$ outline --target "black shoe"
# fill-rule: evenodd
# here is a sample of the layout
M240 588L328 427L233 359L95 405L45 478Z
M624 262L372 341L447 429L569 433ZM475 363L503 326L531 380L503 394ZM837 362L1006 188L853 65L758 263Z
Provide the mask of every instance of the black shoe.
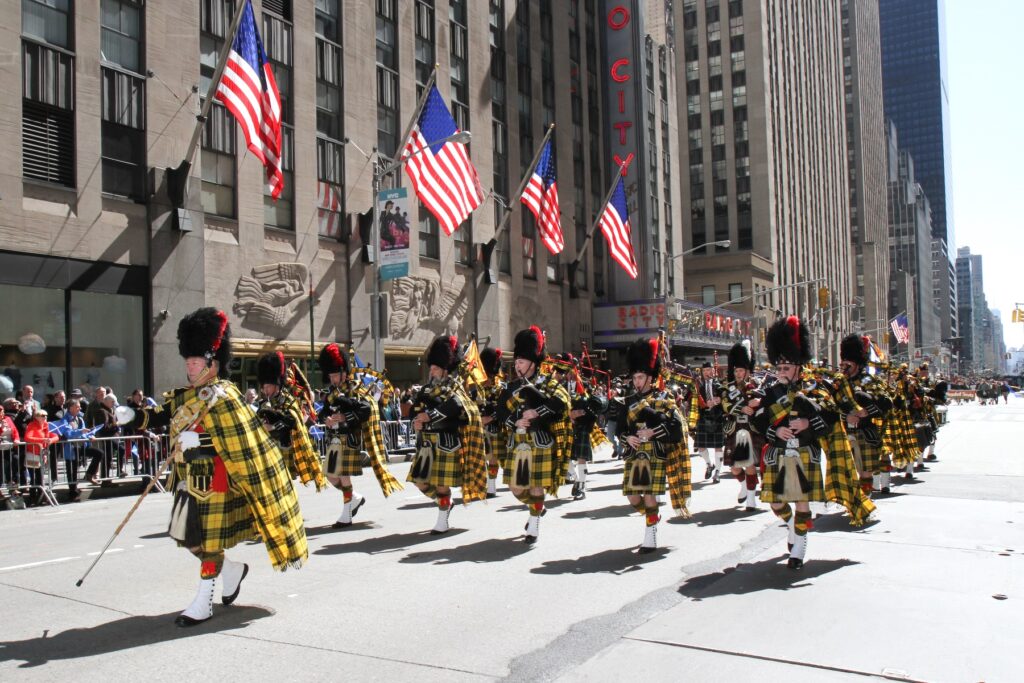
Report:
M930 462L934 462L938 460L936 455L933 453L923 459Z
M238 585L233 593L229 595L222 595L222 604L227 605L231 605L238 597L242 583L248 574L249 568L248 564L243 564L242 576L239 580Z
M586 498L586 495L585 490L581 488L573 497L574 500L582 500Z
M792 570L799 570L803 568L804 562L802 559L794 558L789 558L787 563L787 567Z
M175 625L179 627L191 627L203 623L213 617L209 617L204 619L196 619L182 614L175 618Z
M914 475L910 472L906 472L904 478L906 480L914 480Z
M582 490L582 485L577 481L572 484L571 495L573 499L579 499L579 495Z
M705 480L710 479L714 470L714 466L707 462L704 477Z
M880 492L884 494L888 494L891 492L890 487L882 487L880 491Z
M919 472L922 471L926 471L927 468L922 464L916 464L914 468L914 470Z

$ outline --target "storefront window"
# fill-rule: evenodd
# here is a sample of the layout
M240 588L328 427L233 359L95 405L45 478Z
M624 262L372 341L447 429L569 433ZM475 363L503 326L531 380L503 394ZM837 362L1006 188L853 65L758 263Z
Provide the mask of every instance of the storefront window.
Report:
M35 399L42 402L46 394L65 388L66 348L65 309L64 290L0 284L0 304L5 309L4 324L0 326L0 363L4 367L0 371L11 383L1 381L0 395L7 397L29 385L33 386Z
M85 391L101 385L111 387L121 403L136 388L142 388L144 379L143 336L143 299L137 296L72 291L70 304L72 388L78 387Z

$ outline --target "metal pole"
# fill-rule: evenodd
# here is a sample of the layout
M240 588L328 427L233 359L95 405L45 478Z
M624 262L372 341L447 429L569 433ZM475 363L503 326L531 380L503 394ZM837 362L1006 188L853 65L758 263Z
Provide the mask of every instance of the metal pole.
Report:
M315 361L315 342L314 319L314 308L315 304L312 269L310 270L309 277L309 313L310 335L310 350L309 367L306 374L308 375L312 372Z
M394 157L389 160L390 164L394 164L398 162L402 154L409 136L413 128L416 124L431 90L435 83L437 70L439 66L436 62L417 104L412 117L410 119L406 129L400 139L401 143L396 150Z
M380 171L380 156L375 146L372 152L373 157L372 206L371 246L373 255L372 271L371 322L374 346L374 353L373 368L381 372L384 367L384 360L383 356L380 313L379 245L380 241L378 195L380 191L381 180Z

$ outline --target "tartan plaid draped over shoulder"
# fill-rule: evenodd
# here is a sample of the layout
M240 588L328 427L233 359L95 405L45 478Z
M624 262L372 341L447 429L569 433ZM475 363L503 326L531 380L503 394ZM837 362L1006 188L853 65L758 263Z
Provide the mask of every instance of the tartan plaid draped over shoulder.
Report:
M283 571L290 567L299 568L309 555L303 520L297 497L282 454L261 425L256 415L245 403L236 386L223 379L200 387L191 387L171 393L163 407L170 415L206 403L199 395L200 390L210 387L223 393L201 420L202 429L210 435L217 454L221 459L229 477L229 495L240 495L245 498L254 528L264 543L274 569ZM176 429L187 429L191 424L178 424L171 418L171 441L177 441ZM218 529L204 529L204 534L217 533Z
M667 392L660 392L650 395L629 406L626 415L627 422L631 425L635 424L637 416L644 407L648 407L661 414L672 415L683 428L683 438L675 443L664 443L666 455L666 473L667 487L673 509L684 515L688 514L688 502L692 494L692 483L690 459L687 443L687 421L678 405Z
M567 476L572 453L573 433L572 421L569 414L571 410L571 398L565 386L558 382L553 375L548 375L539 385L539 390L546 395L557 398L563 404L564 408L561 416L549 426L555 441L555 475L554 483L547 489L547 493L552 496L557 496L559 487L565 480Z
M361 424L362 443L369 456L371 467L385 497L403 488L402 484L395 478L387 467L387 458L380 418L379 408L377 402L368 390L359 397L366 399L370 406L370 417Z
M479 408L461 384L455 388L452 395L464 412L467 422L459 426L459 435L462 447L459 451L460 469L462 473L462 498L464 504L486 499L487 466L486 461L485 433Z
M828 452L828 464L825 486L826 499L844 506L848 513L850 525L856 527L862 526L876 507L859 486L859 477L844 420L836 420L828 434L820 439L821 447ZM842 406L850 405L857 407L851 386L844 375L836 375L828 378L827 382L819 381L809 395L820 403L823 410L842 412Z
M288 461L289 466L294 468L293 475L298 476L303 485L314 483L317 491L323 491L327 486L327 480L322 470L320 457L312 442L306 423L306 416L298 399L282 391L274 397L280 410L286 411L294 419L294 425L290 432L291 440L291 446Z

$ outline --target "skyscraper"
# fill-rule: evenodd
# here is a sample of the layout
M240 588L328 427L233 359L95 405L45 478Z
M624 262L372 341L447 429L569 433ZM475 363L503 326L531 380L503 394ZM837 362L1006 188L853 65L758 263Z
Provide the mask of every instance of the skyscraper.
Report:
M945 243L936 245L936 257L933 261L933 279L938 297L943 337L948 338L956 335L955 271L950 265L950 255L956 244L952 218L951 170L949 132L949 94L947 86L944 0L879 0L885 116L894 122L899 133L901 149L907 150L914 159L916 176L932 206L932 237Z

